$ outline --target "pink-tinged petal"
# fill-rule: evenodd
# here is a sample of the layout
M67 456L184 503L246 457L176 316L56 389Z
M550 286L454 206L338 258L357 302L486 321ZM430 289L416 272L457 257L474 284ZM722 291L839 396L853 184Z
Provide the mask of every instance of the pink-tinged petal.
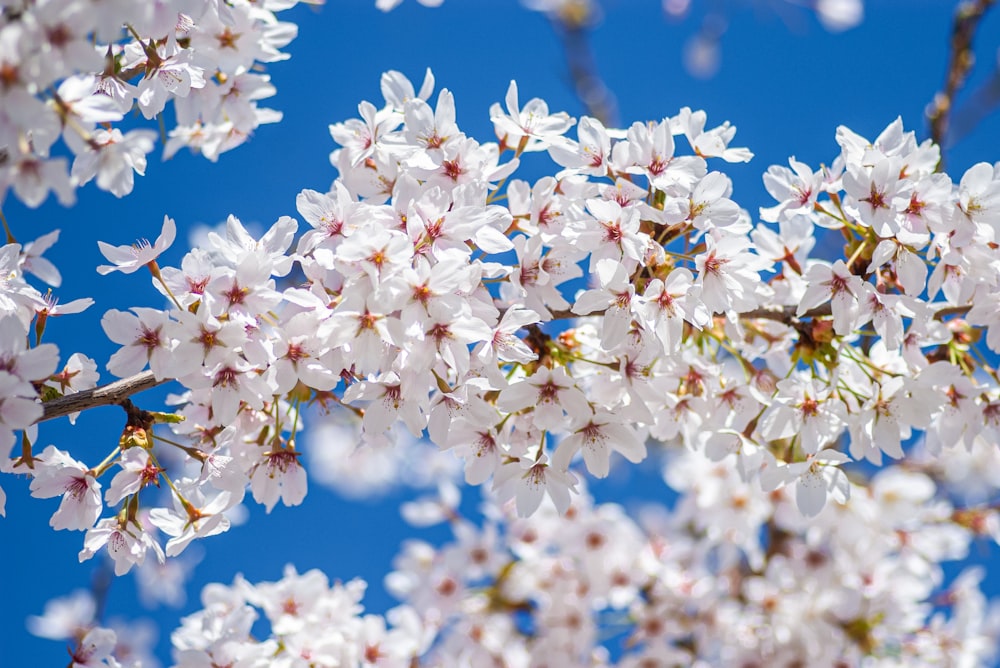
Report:
M602 331L601 343L605 350L611 350L615 348L625 340L632 322L632 315L631 311L625 308L612 307L605 313Z
M527 517L533 514L540 505L544 494L544 482L540 480L535 480L535 475L529 471L520 485L516 497L516 508L519 517ZM545 474L539 474L543 480Z
M101 485L91 475L78 475L71 478L65 486L61 503L59 508L49 521L54 530L86 530L93 526L100 516L103 506L100 493Z
M513 307L505 312L502 318L498 329L508 332L513 332L527 325L539 322L539 315L533 310L516 307Z
M597 478L605 478L609 474L610 466L610 451L605 438L599 438L597 439L585 439L581 448L583 458L589 472Z
M826 482L821 473L808 470L798 478L796 486L796 502L801 513L808 517L814 517L822 510L826 503L827 495L827 489Z
M0 399L0 422L6 427L12 429L24 429L30 426L42 417L43 410L41 405L36 401L25 397L7 396Z
M499 461L498 457L475 454L466 458L465 477L466 482L471 485L480 485L486 482L495 472Z
M486 225L479 228L472 237L477 246L482 250L488 254L497 254L509 251L514 248L514 244L500 231L490 225Z
M82 312L94 304L94 300L91 298L81 298L65 303L61 303L57 305L56 309L60 315L74 314Z
M106 312L102 318L101 323L106 334L111 341L120 345L127 345L133 343L138 337L140 333L139 320L135 315L125 312L112 309Z
M603 290L589 290L582 293L577 299L572 308L572 312L579 315L585 315L600 310L606 309L613 302L613 297L610 292Z
M136 264L132 266L135 260L135 254L130 246L113 246L101 241L97 241L99 249L106 259L116 266L102 265L97 268L98 273L102 274L107 274L113 271L121 271L124 273L131 273L138 269L140 265Z
M238 413L240 404L240 394L238 390L230 387L216 387L212 393L212 406L215 417L220 423L224 423L228 422L236 417Z
M904 248L900 248L897 253L895 262L897 277L906 294L912 296L917 296L923 291L926 284L928 269L924 261L916 254Z
M143 370L147 363L148 359L147 349L139 346L127 345L113 354L109 360L106 368L117 377L122 378L136 374Z
M309 363L299 365L298 374L303 383L312 388L322 391L327 391L336 386L340 379L339 375L332 370L325 367L318 362L307 362Z
M509 113L513 116L518 116L519 112L518 91L516 81L511 80L505 98L506 107Z
M977 194L986 189L992 181L994 172L993 166L984 162L975 165L965 172L960 183L960 189L964 192L970 191Z
M365 431L373 435L382 433L389 429L395 421L397 414L397 407L393 405L391 401L387 399L377 399L369 404L365 409L363 421Z
M575 488L575 481L571 473L558 471L553 470L550 466L547 489L548 493L560 515L565 515L571 504L571 496L570 492L571 488Z
M645 445L636 435L634 431L621 424L608 424L603 426L603 429L612 443L612 447L628 460L633 463L638 463L644 460L647 455L647 450Z
M581 447L581 440L579 434L575 434L562 440L552 456L551 462L553 466L563 470L568 470L573 458Z
M10 315L0 318L0 356L5 356L15 357L22 353L26 349L25 336L25 330L19 319L13 315Z
M449 326L449 329L456 339L463 343L472 343L491 340L493 335L492 329L484 322L480 319L475 317L456 320Z
M62 280L61 274L55 265L45 258L39 257L31 257L25 263L25 271L32 273L41 280L51 286L56 288L60 287Z
M165 216L161 233L154 244L154 248L161 252L173 244L176 236L176 227L175 222L172 218Z
M257 469L251 479L251 490L254 499L257 503L265 506L265 511L269 514L276 504L279 498L281 487L279 476L270 471L270 467L266 464L261 464Z
M45 380L54 373L58 365L58 348L53 344L43 344L32 349L25 351L18 356L16 362L16 372L24 381L41 381Z
M538 399L538 388L529 382L523 380L520 382L511 384L501 392L497 400L497 407L507 412L512 413L522 410L535 404Z
M308 484L306 470L297 462L286 471L283 483L283 493L282 497L283 503L287 506L296 506L301 504L308 491Z

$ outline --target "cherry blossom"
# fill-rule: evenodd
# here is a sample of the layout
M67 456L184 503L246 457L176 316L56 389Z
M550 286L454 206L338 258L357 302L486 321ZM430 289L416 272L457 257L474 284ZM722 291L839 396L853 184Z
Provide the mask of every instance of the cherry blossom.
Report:
M194 538L214 535L226 531L230 526L230 520L222 513L235 503L232 494L225 492L219 492L200 506L195 506L190 500L176 501L174 509L154 508L150 513L150 522L170 537L165 546L165 555L171 557L180 554ZM195 487L188 492L199 492Z
M101 485L96 479L95 473L65 452L51 445L44 450L35 463L31 488L32 495L39 498L62 497L59 508L49 521L53 529L87 530L96 522L103 508L100 491Z
M108 311L102 319L102 326L109 338L114 342L125 346L112 355L108 363L108 370L121 378L138 372L148 364L151 370L160 378L168 378L172 376L170 365L171 360L170 353L177 342L169 337L168 328L169 320L166 314L155 309L135 307L132 314L115 310Z
M147 241L141 241L131 246L122 246L114 247L104 242L99 241L98 245L102 253L115 266L107 265L102 265L97 268L98 273L105 274L115 271L129 274L156 261L160 254L172 245L176 235L176 226L174 220L165 215L161 233L152 245Z
M414 524L448 523L456 541L444 546L405 544L386 583L403 606L384 616L364 614L362 581L332 584L323 573L289 570L275 583L214 586L173 637L176 664L452 665L611 664L599 627L611 616L623 626L620 665L827 665L876 661L984 663L996 652L996 620L987 613L975 571L948 581L941 563L966 557L973 539L1000 539L1000 514L986 503L999 484L1000 387L984 347L997 352L998 168L982 162L955 179L937 170L941 150L892 121L872 142L841 126L830 143L840 151L819 171L795 159L767 170L763 186L778 203L750 215L718 162L749 161L728 121L708 130L706 113L690 109L620 128L555 111L538 97L521 106L515 81L489 113L498 141L478 141L459 128L455 98L427 75L421 88L392 71L380 81L384 103L360 102L357 117L330 125L337 178L326 192L304 189L293 204L309 228L283 215L258 239L233 215L172 267L158 266L177 233L168 216L156 241L116 247L100 241L101 274L151 269L157 305L106 310L101 328L118 348L106 365L125 385L172 382L167 411L154 411L146 397L113 398L126 414L103 461L92 466L53 445L37 452L40 419L70 413L72 396L98 386L96 362L76 352L60 372L58 348L40 341L48 319L91 306L89 297L59 305L28 282L27 274L58 287L62 276L42 255L56 237L0 249L0 470L31 475L32 496L61 499L51 527L84 531L81 561L106 551L118 575L158 564L231 527L244 497L270 510L303 503L311 476L362 493L413 475L440 496L405 507ZM256 105L274 89L253 64L277 61L296 30L273 16L291 2L191 2L127 9L128 36L99 9L68 28L61 45L31 27L61 25L46 2L6 18L0 48L26 49L36 36L52 56L30 81L10 80L0 137L12 147L0 184L33 207L53 191L64 203L87 180L122 197L145 170L155 132L114 126L134 104L149 119L172 103L177 121L165 152L187 145L212 159L279 115ZM636 520L619 507L592 502L585 481L610 476L614 451L633 464L656 458L678 503ZM84 619L75 633L74 665L112 665L113 632ZM463 516L454 478L487 488L481 527ZM846 242L843 259L817 245L817 228L834 229ZM531 182L520 162L527 151L556 166ZM92 69L98 44L109 60L101 74L74 74L71 53ZM61 131L74 159L72 167L47 155ZM815 11L846 24L851 9L827 4Z
M493 122L498 136L504 146L515 147L520 151L536 151L545 150L553 138L563 135L576 122L564 112L550 114L546 103L542 99L534 98L525 104L523 108L519 105L517 83L511 80L505 99L507 113L505 115L499 105L494 103L490 110L490 117Z
M291 506L300 504L306 495L307 487L305 470L298 461L298 453L293 450L281 448L265 454L264 461L257 465L250 478L250 485L255 501L262 503L269 513L280 497L284 505Z

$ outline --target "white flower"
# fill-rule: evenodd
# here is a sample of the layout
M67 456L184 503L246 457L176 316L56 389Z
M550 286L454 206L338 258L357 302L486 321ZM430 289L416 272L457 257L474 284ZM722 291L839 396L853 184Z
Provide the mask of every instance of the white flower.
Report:
M88 632L79 642L77 646L71 653L71 659L70 668L105 668L110 665L118 665L112 656L117 643L117 636L111 629L96 627ZM107 664L108 659L113 664Z
M147 550L152 549L161 564L164 560L164 554L158 543L146 532L133 523L124 529L117 518L107 518L100 521L88 531L84 543L84 549L80 551L78 559L82 562L91 558L102 548L106 547L108 554L113 560L115 573L118 577L128 573L134 565L140 565L144 562Z
M586 396L562 367L550 368L542 366L529 377L502 390L497 401L497 408L512 413L531 408L531 420L539 429L558 430L565 426L568 414L569 419L575 420L591 414L590 406Z
M12 315L0 316L0 370L6 371L25 382L36 382L46 380L55 370L58 364L58 348L52 344L42 344L31 348L27 347L27 333L20 320ZM30 396L35 396L33 390Z
M5 371L0 371L0 424L6 430L18 430L28 428L43 416L43 407L37 400L37 394L31 384ZM0 437L0 442L7 440ZM11 435L10 440L14 441Z
M571 434L561 441L553 457L552 464L559 469L567 469L570 462L577 451L581 451L588 470L591 474L599 478L606 477L609 472L611 451L617 451L634 464L640 462L646 458L646 447L637 436L634 430L625 425L611 413L606 411L598 411L588 419L578 419L570 428Z
M511 80L505 99L507 113L505 114L498 103L491 105L490 116L498 136L506 147L515 148L521 151L538 151L545 150L554 138L565 134L575 122L565 111L550 115L546 102L534 97L521 108L518 101L518 91L516 82Z
M97 268L98 273L105 274L115 271L129 274L153 262L173 243L176 233L176 226L174 220L165 215L161 232L153 245L146 240L141 240L131 246L119 246L115 247L98 240L98 245L101 252L114 266L108 265L102 265Z
M122 470L115 475L105 495L106 500L109 505L116 504L128 495L135 494L147 485L153 484L158 486L159 476L162 470L154 464L148 452L140 447L132 447L123 452L118 463Z
M564 514L569 508L571 501L570 491L576 492L576 480L572 473L549 465L547 456L541 455L538 459L525 457L503 464L494 478L494 487L508 498L513 496L516 500L517 514L522 517L530 516L537 510L546 494L550 497L559 513Z
M198 489L183 490L190 501L179 502L174 495L174 509L156 508L152 509L149 514L150 521L159 529L171 537L166 544L165 555L171 557L180 554L194 538L211 536L228 530L231 521L222 513L240 500L229 492L223 491L217 492L206 502L199 502L200 493Z
M836 439L846 426L844 405L820 380L795 376L778 382L778 390L769 407L761 417L759 427L761 436L768 440L795 438L805 453L813 454Z
M50 445L35 459L31 489L32 496L39 498L49 498L62 495L60 506L49 522L54 529L86 530L92 527L99 517L104 507L101 498L101 486L90 469L80 462L72 458L69 454Z
M150 130L132 130L123 135L116 127L109 131L100 128L92 133L91 142L80 146L70 172L75 180L82 185L97 177L97 186L103 190L109 191L118 197L123 197L132 191L134 184L134 173L144 175L147 162L146 155L154 149L156 133Z
M712 236L706 236L707 251L696 256L696 266L698 273L695 285L701 285L701 299L712 313L722 313L732 310L746 311L754 308L758 305L757 289L761 282L760 271L770 269L770 262L751 252L752 244L748 239L742 236L734 236L726 235L716 242Z
M850 485L839 465L849 460L848 456L834 449L825 449L807 457L806 461L783 465L767 470L761 474L761 482L766 492L787 483L794 483L796 490L796 503L801 513L808 517L816 517L826 504L827 499L830 495L843 504L850 496Z
M195 53L193 49L179 49L175 40L171 40L156 49L155 55L150 54L145 65L146 73L138 85L137 103L145 118L150 119L162 112L168 100L173 97L187 97L192 90L204 87L206 83L203 69L192 64Z
M250 475L250 486L255 501L264 505L268 514L280 498L285 506L295 506L301 504L307 492L307 480L305 470L297 460L300 453L287 449L277 449L265 454L263 461L257 464Z
M797 315L801 316L811 309L830 300L832 309L834 331L839 335L846 335L852 332L857 325L860 312L860 300L862 292L862 281L858 276L851 274L843 260L838 260L831 266L821 263L816 263L807 270L804 276L808 286L797 307Z
M133 307L133 314L112 309L105 313L101 321L102 327L110 340L124 346L111 356L107 366L109 371L119 377L125 377L138 373L148 364L157 379L174 377L170 353L177 342L169 337L170 328L167 314L153 308Z

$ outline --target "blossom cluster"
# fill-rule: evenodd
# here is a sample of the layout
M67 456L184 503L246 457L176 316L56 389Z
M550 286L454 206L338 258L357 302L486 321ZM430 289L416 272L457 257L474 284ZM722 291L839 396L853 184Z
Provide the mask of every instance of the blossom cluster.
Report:
M998 388L976 340L996 349L996 230L1000 222L1000 178L992 165L975 165L957 184L935 170L940 151L893 123L872 142L839 128L840 156L817 171L797 161L769 169L764 182L779 203L760 212L760 225L733 201L730 178L709 168L709 160L749 161L750 151L730 146L736 130L729 123L707 129L705 113L684 108L675 116L614 131L585 116L569 139L575 120L535 98L522 105L515 82L490 114L499 141L480 143L457 128L452 93L442 89L432 106L433 78L429 72L419 90L397 72L382 77L383 107L363 101L359 118L330 126L339 176L327 192L302 191L297 210L310 228L296 240L297 220L283 216L258 240L234 217L173 268L156 262L176 234L169 216L156 243L117 247L101 242L102 273L148 271L169 307L107 311L101 322L108 337L121 347L106 364L114 375L129 379L147 368L157 382L173 378L182 386L173 415L126 408L129 420L117 446L101 465L90 467L54 446L33 453L34 433L25 432L16 471L32 475L35 496L62 496L53 527L88 531L81 559L107 547L121 574L146 557L180 554L193 539L225 531L247 488L264 507L300 504L308 486L297 443L307 405L342 406L358 418L362 443L379 443L397 426L456 454L470 484L486 483L527 517L549 496L562 513L569 509L581 467L597 478L608 475L615 454L639 463L651 448L688 448L729 464L762 495L788 487L803 515L816 516L831 497L845 502L851 489L842 464L902 457L910 436L922 432L931 451L941 453L984 439L996 443ZM4 366L15 390L5 405L5 440L38 418L34 384L58 385L53 362L37 369L18 359L54 358L55 348L22 346L31 325L44 326L39 300L18 276L29 255L11 244L3 249L12 270L3 290L9 326L22 328ZM529 154L546 152L562 169L533 183L512 178ZM847 259L833 262L813 256L818 227L842 235ZM157 422L171 422L172 439L152 431ZM119 467L105 492L99 477ZM681 153L674 138L684 137L692 153ZM168 504L153 495L163 481ZM105 503L120 510L101 520ZM162 547L153 527L170 537Z
M967 570L942 590L941 562L964 558L977 532L952 520L954 508L942 497L932 475L918 468L886 467L844 505L831 506L813 520L803 518L790 495L781 491L763 497L731 467L686 450L668 462L664 479L680 496L671 512L658 505L638 514L638 522L618 504L593 504L584 492L562 517L550 503L530 518L519 518L513 505L486 504L481 527L460 517L452 494L403 509L417 523L450 520L455 541L438 548L417 540L406 543L386 581L388 589L433 627L438 637L420 665L861 665L866 658L889 665L987 664L996 653L997 611L990 610L978 586L982 572Z
M549 665L582 666L858 665L875 666L989 665L996 658L1000 611L988 605L979 587L984 572L974 567L946 580L942 563L963 559L985 526L947 500L947 480L929 466L888 466L842 505L831 505L813 520L803 518L790 495L780 491L763 497L731 467L686 450L670 461L663 475L680 496L671 512L658 504L634 514L613 503L595 504L584 491L562 516L547 502L530 518L518 518L513 502L501 506L488 497L477 520L461 514L457 489L444 485L437 495L406 505L402 512L418 527L448 521L453 539L439 547L415 539L405 542L385 583L401 604L384 615L363 612L364 581L331 584L320 570L299 574L289 565L280 581L251 584L238 575L232 585L209 584L202 592L202 609L185 618L171 636L174 665L362 666ZM81 650L99 632L84 609L69 612L66 602L61 617L71 619ZM52 609L36 625L51 636L60 614ZM988 531L996 537L999 527L994 518Z
M76 187L96 179L97 186L120 197L132 191L135 174L143 175L158 132L122 123L131 110L137 109L146 120L161 117L167 104L172 101L176 126L170 129L163 154L168 158L184 146L211 159L243 143L259 125L279 121L281 112L257 106L259 101L275 95L275 88L259 66L288 58L280 50L296 37L297 25L278 21L274 13L294 6L298 0L250 1L168 0L146 3L115 1L95 3L82 0L17 0L5 2L0 17L0 177L0 200L10 190L29 207L39 206L51 191L63 205L74 203ZM73 155L71 164L63 154L68 150Z

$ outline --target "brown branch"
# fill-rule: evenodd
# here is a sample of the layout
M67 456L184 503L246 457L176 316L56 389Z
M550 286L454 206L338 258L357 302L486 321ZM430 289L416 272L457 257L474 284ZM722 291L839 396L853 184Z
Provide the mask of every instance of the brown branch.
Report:
M793 305L783 306L764 306L748 311L736 314L741 319L761 319L770 320L790 326L798 325L804 319L832 316L832 302L827 302L805 312L802 316L797 316L797 306ZM932 317L940 321L947 317L955 315L963 315L971 309L971 305L945 307L935 312ZM567 310L551 311L553 321L585 317Z
M945 317L953 315L965 315L973 307L970 305L946 307L934 313L933 318L936 320L943 321Z
M801 321L797 314L797 306L765 306L746 312L738 314L740 319L764 319L773 320L791 326ZM801 318L825 317L832 315L832 304L828 302L804 313Z
M80 411L107 405L122 405L132 395L157 386L173 379L166 378L157 380L152 371L145 371L135 375L98 387L63 396L43 403L44 412L38 423L64 416Z
M589 32L598 19L585 3L571 3L550 17L557 34L561 37L574 92L589 114L597 119L607 127L615 127L618 123L617 103L614 95L599 74L595 57L589 43Z
M949 121L956 95L964 84L974 63L973 40L977 29L986 11L994 4L996 0L963 0L956 9L951 36L949 62L943 89L936 94L927 111L931 139L942 147L949 130ZM943 163L942 155L940 167Z
M762 307L746 312L737 315L742 319L770 319L787 325L793 326L800 321L800 317L796 316L797 306L773 306L771 307ZM971 309L971 305L944 307L934 312L933 319L941 321L950 316L964 315ZM832 315L832 304L828 302L802 314L801 318L827 317Z
M983 119L1000 107L1000 63L998 63L989 79L970 95L962 105L954 109L952 121L949 131L951 145L958 144L980 124Z

